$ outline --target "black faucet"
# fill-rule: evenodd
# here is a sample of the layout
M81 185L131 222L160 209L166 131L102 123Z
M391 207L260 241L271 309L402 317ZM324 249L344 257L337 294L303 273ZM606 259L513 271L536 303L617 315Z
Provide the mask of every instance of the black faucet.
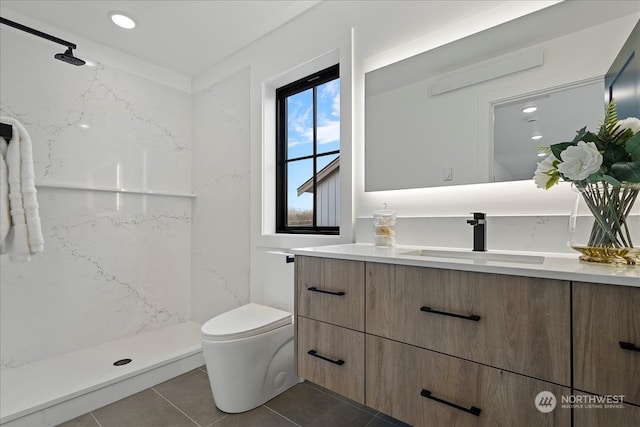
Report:
M486 214L479 212L472 212L473 216L473 220L467 220L467 224L473 225L473 251L487 251L486 242Z

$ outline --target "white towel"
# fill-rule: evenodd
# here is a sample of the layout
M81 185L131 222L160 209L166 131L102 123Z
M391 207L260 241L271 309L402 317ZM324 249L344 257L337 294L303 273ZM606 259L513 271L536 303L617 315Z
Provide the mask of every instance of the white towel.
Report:
M0 121L12 125L13 129L13 136L7 147L5 160L8 178L8 193L11 225L4 242L0 246L0 253L8 253L11 260L18 262L29 262L30 256L42 251L44 246L35 188L32 149L31 140L26 130L17 120L6 117L0 117Z

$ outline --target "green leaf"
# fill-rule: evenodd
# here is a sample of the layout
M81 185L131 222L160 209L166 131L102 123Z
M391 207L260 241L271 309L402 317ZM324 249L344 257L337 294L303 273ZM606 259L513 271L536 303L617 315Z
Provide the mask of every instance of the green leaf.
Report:
M610 166L616 163L627 162L631 160L629 153L622 147L618 145L613 144L609 144L605 149L603 156L603 163L608 166Z
M632 161L640 161L640 133L639 133L628 139L625 145L625 150L630 154Z
M603 123L598 132L598 136L601 141L610 142L614 142L614 134L617 123L617 115L616 106L613 98L609 103L605 112L605 118ZM599 149L602 149L603 147L599 145Z
M546 187L547 190L559 182L560 176L558 173L554 173L556 174L551 175L551 179L547 182Z
M590 184L593 184L604 180L605 179L601 168L601 170L598 171L588 176L585 181Z
M560 155L562 151L563 151L568 147L577 145L576 143L570 142L561 142L563 143L559 143L551 145L550 148L553 154L557 159L561 159Z
M582 141L587 142L593 142L596 146L599 151L603 151L607 147L606 138L604 139L599 135L597 135L591 132L585 132L585 133L582 137Z
M610 130L613 126L615 126L618 120L617 119L617 110L614 99L611 99L607 107L605 114L605 119L604 124L608 126Z
M576 144L580 141L584 139L582 138L588 133L586 130L586 126L581 129L577 131L576 132L576 137L570 142L575 145Z
M609 175L604 175L602 178L602 179L610 184L615 187L619 187L621 186L621 182Z
M635 182L640 182L640 161L636 161L632 162L622 162L613 164L610 169L610 175L616 179L620 181Z
M633 131L629 128L625 129L621 129L619 125L616 125L612 132L612 141L617 144L620 145L624 145L624 142L633 135Z

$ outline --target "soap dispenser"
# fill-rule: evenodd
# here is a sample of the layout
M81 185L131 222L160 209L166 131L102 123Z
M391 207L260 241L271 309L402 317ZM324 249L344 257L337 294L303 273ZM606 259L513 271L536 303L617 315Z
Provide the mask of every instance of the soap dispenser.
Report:
M373 213L374 239L374 244L377 246L396 246L396 241L395 237L396 235L395 229L396 221L396 212L392 210L387 209L387 205L385 202L382 209L378 210Z

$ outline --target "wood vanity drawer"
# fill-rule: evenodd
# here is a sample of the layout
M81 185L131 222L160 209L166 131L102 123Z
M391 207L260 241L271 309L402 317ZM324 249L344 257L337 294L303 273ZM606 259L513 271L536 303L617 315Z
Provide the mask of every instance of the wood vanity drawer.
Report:
M364 404L364 368L365 364L364 333L355 331L302 317L298 317L297 367L299 376L360 403Z
M545 279L384 264L367 263L366 318L366 332L455 356L565 385L570 386L570 282Z
M365 263L363 262L312 257L296 256L295 262L297 314L307 317L361 331L364 331L364 297Z
M416 426L571 426L571 410L560 408L561 395L570 395L570 389L464 360L367 334L366 405ZM535 404L535 398L541 391L548 391L554 394L558 402L556 408L548 413L539 412Z
M625 395L625 401L640 405L640 288L575 282L573 286L574 327L574 388L601 395Z
M605 407L597 409L591 408L586 405L582 408L575 407L574 412L575 427L625 427L640 426L640 407L627 404L623 404L622 408L614 407Z

